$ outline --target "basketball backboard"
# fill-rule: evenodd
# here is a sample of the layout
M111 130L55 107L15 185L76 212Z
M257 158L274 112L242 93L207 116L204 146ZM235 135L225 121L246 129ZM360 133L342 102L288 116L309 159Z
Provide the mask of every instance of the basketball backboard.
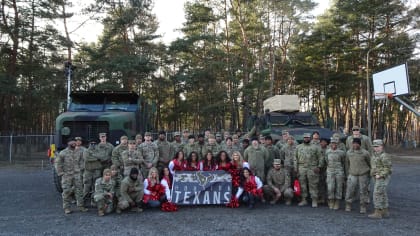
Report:
M401 64L403 65L396 66L378 73L373 73L373 83L374 93L375 99L382 99L386 98L385 94L390 94L395 97L396 96L404 95L409 94L410 90L409 84L409 80L407 66L406 64Z

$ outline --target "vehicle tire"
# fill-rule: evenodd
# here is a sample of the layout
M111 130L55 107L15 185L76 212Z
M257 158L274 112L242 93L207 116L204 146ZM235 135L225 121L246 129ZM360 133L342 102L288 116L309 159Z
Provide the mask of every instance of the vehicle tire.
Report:
M63 190L61 184L61 176L58 176L55 168L54 167L52 168L53 172L53 176L54 182L56 189L59 193L62 193Z

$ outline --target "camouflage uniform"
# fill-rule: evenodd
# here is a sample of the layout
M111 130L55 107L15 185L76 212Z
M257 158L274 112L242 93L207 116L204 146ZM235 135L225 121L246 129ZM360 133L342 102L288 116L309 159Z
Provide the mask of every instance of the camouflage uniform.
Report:
M132 168L136 168L139 169L139 166L143 164L144 162L144 160L141 153L137 150L127 150L122 153L122 157L124 169L123 175L126 176L128 176Z
M371 142L368 136L364 135L362 135L359 137L361 141L361 149L367 150L371 155L373 151ZM353 135L349 136L348 135L346 142L346 149L348 150L352 149L352 145L354 137Z
M80 172L80 178L82 182L82 192L83 190L83 176L85 167L84 164L83 154L86 149L84 146L76 146L76 150L75 148L76 155L80 156L80 157L82 164Z
M178 142L175 141L171 142L171 152L169 156L171 158L173 158L177 152L182 151L183 149L185 144L182 142Z
M139 152L140 151L142 156L143 156L144 161L141 165L141 172L143 176L143 177L147 177L150 169L152 167L157 167L157 165L159 158L159 151L158 146L154 143L143 142L140 146ZM147 164L151 164L151 167L148 167Z
M268 153L267 159L265 161L264 159L265 167L265 173L268 173L272 166L274 159L280 159L280 151L276 146L272 145L267 145L266 143L265 147Z
M250 169L254 174L254 175L259 177L263 183L265 180L265 160L267 160L269 155L267 149L261 145L260 145L256 148L252 147L254 146L249 146L244 152L244 160L248 162Z
M329 149L326 153L326 157L325 159L327 167L326 174L327 172L327 176L328 200L342 200L343 187L345 175L344 168L346 156L345 152L337 148L336 150Z
M206 143L202 149L201 152L202 158L203 156L204 158L208 151L212 152L213 156L216 157L221 150L222 152L222 149L220 145L216 143L212 144L208 143Z
M171 143L167 142L169 141L163 140L163 141L158 139L158 140L155 141L156 146L157 145L159 153L159 158L157 166L159 171L164 170L162 169L166 166L168 166L169 162L172 158L175 155L171 156L173 152ZM145 178L147 177L146 175Z
M110 179L110 180L111 181L107 182L102 178L98 178L95 183L94 201L96 202L98 210L103 211L107 213L111 213L113 211L114 207L114 203L113 199L115 196L115 184L114 180ZM112 193L112 199L108 194L108 193Z
M112 165L114 165L119 169L120 173L123 173L123 168L122 153L127 150L128 150L128 144L125 145L121 144L120 144L113 149L112 154Z
M144 192L144 188L143 179L140 174L137 180L133 180L128 176L127 176L122 180L121 185L121 196L118 203L118 208L121 210L127 209L128 207L134 203L139 207L140 207L142 202Z
M114 147L111 143L107 142L108 143L98 143L96 148L97 154L101 160L102 167L101 172L105 169L110 167L112 163L112 152L114 148Z
M82 160L78 151L67 148L60 152L55 161L55 165L58 176L61 176L61 183L63 191L62 193L63 205L63 209L69 209L71 202L71 197L74 186L75 191L75 195L77 202L77 206L83 207L82 182L80 172L83 166Z
M388 209L388 198L386 190L389 183L392 170L391 156L384 152L377 153L375 152L372 158L371 163L372 164L371 175L374 180L374 184L373 201L375 209ZM380 178L375 178L377 174Z
M185 157L188 157L189 156L192 151L193 153L193 151L197 153L199 159L201 159L201 150L198 144L196 143L194 143L192 144L189 143L185 145L184 144L183 151L185 155Z
M102 167L100 159L96 150L96 148L98 147L90 145L88 149L85 150L83 154L84 164L85 168L83 178L83 194L84 198L87 198L93 191L93 184L95 183L96 179L101 177L102 175Z
M308 193L307 189L309 188L309 192L311 196L313 203L317 202L318 196L319 172L314 171L323 167L323 160L321 156L320 148L312 144L301 143L296 148L296 153L294 163L294 170L298 172L298 177L301 187L301 191L302 201L306 203L306 198L308 197Z
M296 148L297 146L293 144L294 145L285 144L280 151L280 159L284 161L284 169L289 172L289 174L291 178L291 183L292 181L292 184L296 177L294 174L294 161L296 154Z
M320 176L318 187L318 194L319 198L318 200L323 204L328 197L327 177L325 162L326 154L327 150L329 150L328 147L322 148L320 145L320 150L322 161L324 164L320 169L319 177Z
M267 197L266 199L273 199L275 198L275 194L274 189L275 188L279 189L286 201L290 201L293 196L293 192L291 188L291 180L287 170L281 168L278 170L274 169L276 168L271 168L268 172L266 179L267 179L267 185L263 186L264 196L268 196Z
M357 150L350 149L347 153L346 156L345 168L348 175L347 178L346 203L346 211L351 211L351 204L355 195L356 188L359 187L360 200L361 212L365 207L366 203L368 203L368 186L369 182L370 162L370 156L369 152L363 149Z

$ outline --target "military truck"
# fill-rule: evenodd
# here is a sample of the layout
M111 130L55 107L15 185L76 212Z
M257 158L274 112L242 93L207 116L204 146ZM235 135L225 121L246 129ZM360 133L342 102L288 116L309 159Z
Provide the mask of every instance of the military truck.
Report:
M274 140L280 140L283 129L284 130L288 131L290 135L293 135L298 142L303 142L303 133L312 133L317 130L320 134L320 138L330 139L334 132L330 129L321 127L316 117L310 112L300 112L300 101L298 95L277 95L264 100L264 109L265 113L262 118L262 122L261 134L266 135L271 135Z
M125 135L132 139L138 133L143 133L146 129L150 130L149 120L147 114L147 106L145 102L140 99L139 95L134 92L122 91L79 91L70 93L71 101L66 112L61 113L56 119L54 143L55 149L59 151L65 148L69 138L82 137L85 147L90 139L94 139L98 140L98 134L103 132L108 134L107 140L114 145L118 144L120 137ZM58 176L54 173L55 182L58 190L61 191L61 185ZM50 151L50 158L52 164L54 161L55 153Z

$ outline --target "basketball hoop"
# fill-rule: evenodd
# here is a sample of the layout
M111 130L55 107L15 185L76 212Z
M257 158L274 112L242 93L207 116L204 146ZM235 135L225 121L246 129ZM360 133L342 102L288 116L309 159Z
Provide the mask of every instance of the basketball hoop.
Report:
M393 98L393 94L391 93L374 93L375 100L388 100Z

